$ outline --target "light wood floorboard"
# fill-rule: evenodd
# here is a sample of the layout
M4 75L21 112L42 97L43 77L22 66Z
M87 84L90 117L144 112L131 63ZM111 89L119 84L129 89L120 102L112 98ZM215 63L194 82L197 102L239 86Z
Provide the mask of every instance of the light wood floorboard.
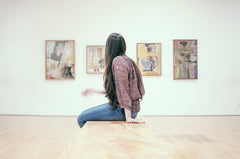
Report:
M143 116L139 117L146 121L146 127L156 135L157 139L163 148L167 150L172 159L240 159L240 116L183 116L177 117L169 116L165 117L163 116L157 117ZM33 116L0 116L0 159L66 159L73 146L72 144L81 130L78 126L76 121L76 117L55 117ZM98 153L93 150L89 150L89 153Z

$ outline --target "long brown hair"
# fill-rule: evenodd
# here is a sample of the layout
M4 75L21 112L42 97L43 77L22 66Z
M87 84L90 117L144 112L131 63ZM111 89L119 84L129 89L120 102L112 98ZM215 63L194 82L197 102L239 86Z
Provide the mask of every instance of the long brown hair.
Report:
M113 106L112 109L117 105L118 105L118 102L116 92L115 84L112 69L112 62L115 57L125 55L126 49L126 43L122 35L117 33L112 33L108 38L106 43L105 56L105 61L106 67L105 72L103 77L104 79L104 85L106 96L109 100L109 104ZM137 66L133 60L131 60L133 63L137 75L138 87L139 87L143 86L139 83L143 83L142 82L141 74ZM141 88L139 88L139 91L141 95L141 99L143 95L141 91Z

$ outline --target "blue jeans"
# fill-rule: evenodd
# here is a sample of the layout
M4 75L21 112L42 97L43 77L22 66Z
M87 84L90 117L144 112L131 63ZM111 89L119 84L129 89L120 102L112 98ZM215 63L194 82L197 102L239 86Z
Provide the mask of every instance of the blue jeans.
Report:
M90 108L84 111L78 116L77 120L80 127L81 129L87 121L124 121L126 120L125 115L124 109L123 109L119 107L118 106L113 109L115 110L110 110L110 109L112 106L107 103L104 104ZM132 118L136 118L138 113L139 112L132 112L131 115Z

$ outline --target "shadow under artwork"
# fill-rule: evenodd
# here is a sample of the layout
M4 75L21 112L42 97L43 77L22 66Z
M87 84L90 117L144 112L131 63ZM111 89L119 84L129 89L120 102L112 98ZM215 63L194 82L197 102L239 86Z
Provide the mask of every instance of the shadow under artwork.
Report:
M137 46L137 64L143 76L160 76L161 74L161 43L138 43Z
M58 80L75 79L75 41L73 40L46 40L45 43L45 71L46 79L49 80Z
M197 44L197 40L173 40L173 78L176 79L198 79L198 63L197 56L198 58Z

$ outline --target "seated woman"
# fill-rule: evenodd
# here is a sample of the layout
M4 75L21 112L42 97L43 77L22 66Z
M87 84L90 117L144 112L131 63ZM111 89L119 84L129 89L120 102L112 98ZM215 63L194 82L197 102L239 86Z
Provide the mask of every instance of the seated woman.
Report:
M128 123L144 123L146 122L135 119L137 115L140 110L140 101L145 93L144 87L141 74L135 62L130 58L125 55L126 49L126 44L123 36L117 33L112 33L108 38L106 44L105 57L105 61L106 67L104 75L104 85L105 91L97 91L92 89L88 89L83 92L83 95L86 96L90 95L94 93L98 93L105 94L109 101L109 103L104 104L90 108L82 112L78 117L78 125L82 128L87 121L125 121Z

